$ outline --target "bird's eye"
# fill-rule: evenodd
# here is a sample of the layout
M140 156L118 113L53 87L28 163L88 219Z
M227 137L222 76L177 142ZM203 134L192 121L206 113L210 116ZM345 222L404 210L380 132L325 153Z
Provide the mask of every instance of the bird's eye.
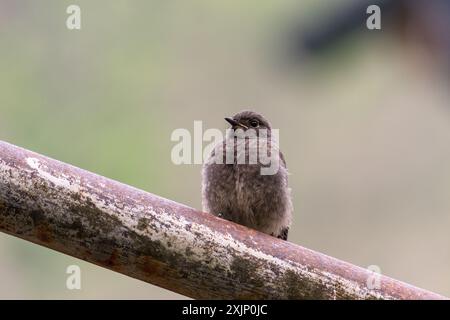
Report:
M259 126L259 122L257 120L252 119L249 123L251 127L256 128Z

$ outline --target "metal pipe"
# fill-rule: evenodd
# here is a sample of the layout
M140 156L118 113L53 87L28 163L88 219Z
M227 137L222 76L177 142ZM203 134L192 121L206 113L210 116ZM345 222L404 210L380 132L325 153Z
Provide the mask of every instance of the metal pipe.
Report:
M0 231L52 249L190 297L201 299L444 299L445 297L381 275L378 288L372 288L369 283L374 274L367 270L291 243L283 241L208 214L38 154L0 141Z

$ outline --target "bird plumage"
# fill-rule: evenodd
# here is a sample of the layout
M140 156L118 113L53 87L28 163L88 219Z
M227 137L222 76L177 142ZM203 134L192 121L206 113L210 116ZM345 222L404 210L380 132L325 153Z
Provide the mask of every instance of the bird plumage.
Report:
M256 120L259 125L255 128L258 136L254 138L242 138L232 132L224 141L216 145L211 155L204 165L202 171L202 196L203 210L224 218L282 239L286 241L293 211L290 190L288 183L288 173L283 154L279 151L277 143L271 137L270 133L271 127L268 121L259 114L249 111L244 111L227 120L231 123L234 130L242 124L241 128L253 128ZM260 162L258 146L266 143L277 156L272 158L279 162L279 167L275 174L261 175L261 167L265 165ZM224 163L226 153L232 153L234 158L232 163ZM253 151L258 154L257 163L249 162L250 155ZM268 137L259 136L259 129L267 129L269 133Z

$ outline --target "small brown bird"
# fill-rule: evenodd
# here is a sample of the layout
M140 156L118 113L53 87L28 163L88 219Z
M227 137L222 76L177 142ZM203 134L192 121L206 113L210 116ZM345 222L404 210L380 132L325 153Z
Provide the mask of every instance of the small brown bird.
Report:
M278 143L273 137L271 125L262 115L251 111L243 111L230 118L224 118L232 126L224 140L216 145L209 158L203 165L202 174L202 196L203 210L213 214L282 239L287 240L289 228L291 223L293 208L290 189L288 185L288 174L284 157L278 147ZM279 165L275 170L263 170L268 168L267 156L270 158L272 168L274 163Z

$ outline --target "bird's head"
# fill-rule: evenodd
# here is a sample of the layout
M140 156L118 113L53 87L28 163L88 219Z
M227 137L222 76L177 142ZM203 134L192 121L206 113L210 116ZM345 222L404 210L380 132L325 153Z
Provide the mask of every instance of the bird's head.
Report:
M240 130L246 131L250 129L254 130L257 134L258 132L263 129L269 133L271 129L271 126L267 119L261 115L255 112L246 110L238 113L231 118L228 117L224 119L230 124L232 129L235 130L242 129Z

